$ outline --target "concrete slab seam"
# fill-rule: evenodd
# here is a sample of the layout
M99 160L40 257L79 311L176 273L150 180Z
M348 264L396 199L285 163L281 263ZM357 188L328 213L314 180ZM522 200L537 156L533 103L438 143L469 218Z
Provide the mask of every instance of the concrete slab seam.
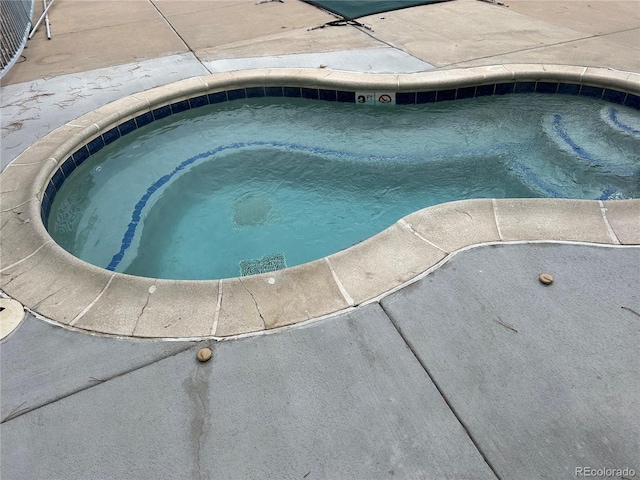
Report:
M493 213L496 227L500 240L503 241L504 239L500 228L500 224L497 211L497 200L492 198Z
M398 221L398 223L415 236L426 243L436 248L446 254L450 253L450 252L440 247L423 236L413 228L413 226L403 218Z
M588 71L588 67L584 66L586 67L583 67L583 71L580 73L579 78L580 82L583 82L584 80L584 78Z
M363 302L358 306L364 306L373 303L378 303L386 297L424 278L438 269L457 255L468 250L487 246L510 245L543 244L551 244L570 245L585 246L605 248L640 248L640 245L627 245L617 244L619 245L588 242L584 242L564 240L512 240L508 241L492 241L469 245L461 248L450 253L438 262L423 272L401 284L377 296Z
M106 291L117 274L113 273L110 277L107 283L100 293L96 297L93 301L88 304L80 313L69 322L69 325L72 326L84 316L99 300Z
M218 293L216 306L211 330L211 336L215 336L217 329L221 307L222 298L223 292L223 280L218 281Z
M613 244L620 245L621 243L618 238L610 224L606 215L606 208L602 200L598 200L603 219L609 235L611 239Z
M451 403L440 386L414 348L412 344L402 333L400 329L394 320L392 315L385 309L383 304L378 304L400 337L416 360L440 395L442 399L464 431L486 464L498 480L501 480L501 478L489 460L480 446L479 442L475 439L468 427Z
M329 268L333 278L335 282L343 297L349 306L355 305L355 303L340 280L329 260L328 257L324 257L324 259Z
M212 340L218 342L225 342L238 340L258 336L276 334L294 329L305 328L318 322L332 318L355 310L365 304L359 304L361 305L347 307L341 310L305 320L275 328L237 334L229 336L208 338L200 337L194 340L200 341L205 340ZM164 339L160 338L159 340L164 341L168 340L173 341L184 341L184 339L170 338L172 339Z
M100 385L142 369L164 360L171 358L192 348L195 345L187 345L184 349L174 352L163 357L150 362L119 373L105 379L100 379L91 385L76 389L63 395L52 399L40 405L36 405L31 408L27 407L27 408L10 413L6 418L1 419L0 423L4 424L24 415L39 409L63 400L76 394Z
M135 94L131 95L131 97L139 101L146 102L147 106L147 109L151 110L151 105L150 101L146 98L141 98L136 95L138 94Z
M9 269L10 269L18 265L27 260L38 253L38 252L48 244L53 242L53 240L48 240L39 247L32 253L18 261L14 263L0 269L0 273L2 273Z

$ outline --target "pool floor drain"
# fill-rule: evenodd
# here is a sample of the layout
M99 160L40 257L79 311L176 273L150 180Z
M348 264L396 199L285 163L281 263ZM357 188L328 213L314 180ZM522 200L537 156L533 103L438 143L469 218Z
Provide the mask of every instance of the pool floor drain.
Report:
M265 256L260 259L248 260L242 260L239 264L240 266L241 276L246 276L278 270L286 268L285 257L283 253L277 253Z
M233 210L233 222L238 226L255 226L263 224L267 222L271 209L271 202L267 195L261 192L249 192L236 199L232 206Z

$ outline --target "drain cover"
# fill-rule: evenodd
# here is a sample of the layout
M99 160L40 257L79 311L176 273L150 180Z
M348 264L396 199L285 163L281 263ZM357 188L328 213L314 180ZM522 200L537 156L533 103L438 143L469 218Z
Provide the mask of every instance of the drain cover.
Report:
M283 253L277 253L275 254L267 255L260 259L252 260L242 260L239 264L240 266L241 276L245 276L268 272L286 268L285 257Z
M249 192L244 194L235 200L232 206L233 210L233 222L239 226L254 226L263 224L267 221L271 210L271 202L269 198L266 194L259 192Z

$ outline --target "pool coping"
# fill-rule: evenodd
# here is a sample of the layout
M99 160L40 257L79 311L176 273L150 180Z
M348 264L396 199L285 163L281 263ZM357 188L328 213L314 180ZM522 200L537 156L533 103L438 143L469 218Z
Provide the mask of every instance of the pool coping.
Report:
M31 310L58 323L83 330L119 336L153 338L224 337L275 329L339 312L366 303L400 287L445 261L454 253L470 246L485 243L553 240L618 245L640 245L640 200L479 199L453 202L430 207L408 215L380 233L352 247L315 261L278 271L231 279L200 281L184 281L144 278L112 272L81 261L57 245L46 231L41 216L44 191L59 167L81 146L138 115L180 101L233 88L248 88L274 85L367 92L394 92L433 91L518 81L560 82L615 89L636 95L640 95L640 74L600 68L561 65L515 64L402 74L372 74L312 69L267 69L230 72L196 77L141 92L110 103L61 126L24 151L0 174L2 199L0 238L1 290Z

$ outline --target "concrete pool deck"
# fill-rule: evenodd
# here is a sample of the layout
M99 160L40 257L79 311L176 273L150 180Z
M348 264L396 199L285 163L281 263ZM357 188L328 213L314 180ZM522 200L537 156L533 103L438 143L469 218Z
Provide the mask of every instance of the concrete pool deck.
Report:
M160 342L95 337L50 325L31 315L2 342L2 473L9 478L389 478L573 478L576 468L640 468L637 463L640 384L638 372L640 249L628 246L501 244L462 251L443 266L409 286L364 307L272 335L207 343L215 353L209 364L196 364L195 353L203 342ZM374 26L374 34L351 26L307 30L334 17L300 2L256 4L252 2L58 2L51 11L54 40L37 38L2 83L3 167L46 133L110 101L182 78L249 67L313 67L316 62L353 70L405 72L516 62L575 64L640 72L640 10L637 2L512 2L508 8L474 1L457 1L374 16L361 20ZM522 225L522 216L506 214L517 228L535 232L534 239L638 244L640 213L636 202L579 202L580 213L536 210L539 221ZM555 284L544 288L536 278L543 271L555 275ZM355 261L357 267L388 257L384 252ZM521 210L518 201L505 201L505 212ZM164 328L161 309L148 318ZM202 322L198 311L188 313L189 322ZM246 315L230 315L230 321L245 321ZM3 185L3 205L12 192ZM404 225L411 241L422 241ZM510 240L494 234L484 241ZM49 282L56 291L55 270Z

